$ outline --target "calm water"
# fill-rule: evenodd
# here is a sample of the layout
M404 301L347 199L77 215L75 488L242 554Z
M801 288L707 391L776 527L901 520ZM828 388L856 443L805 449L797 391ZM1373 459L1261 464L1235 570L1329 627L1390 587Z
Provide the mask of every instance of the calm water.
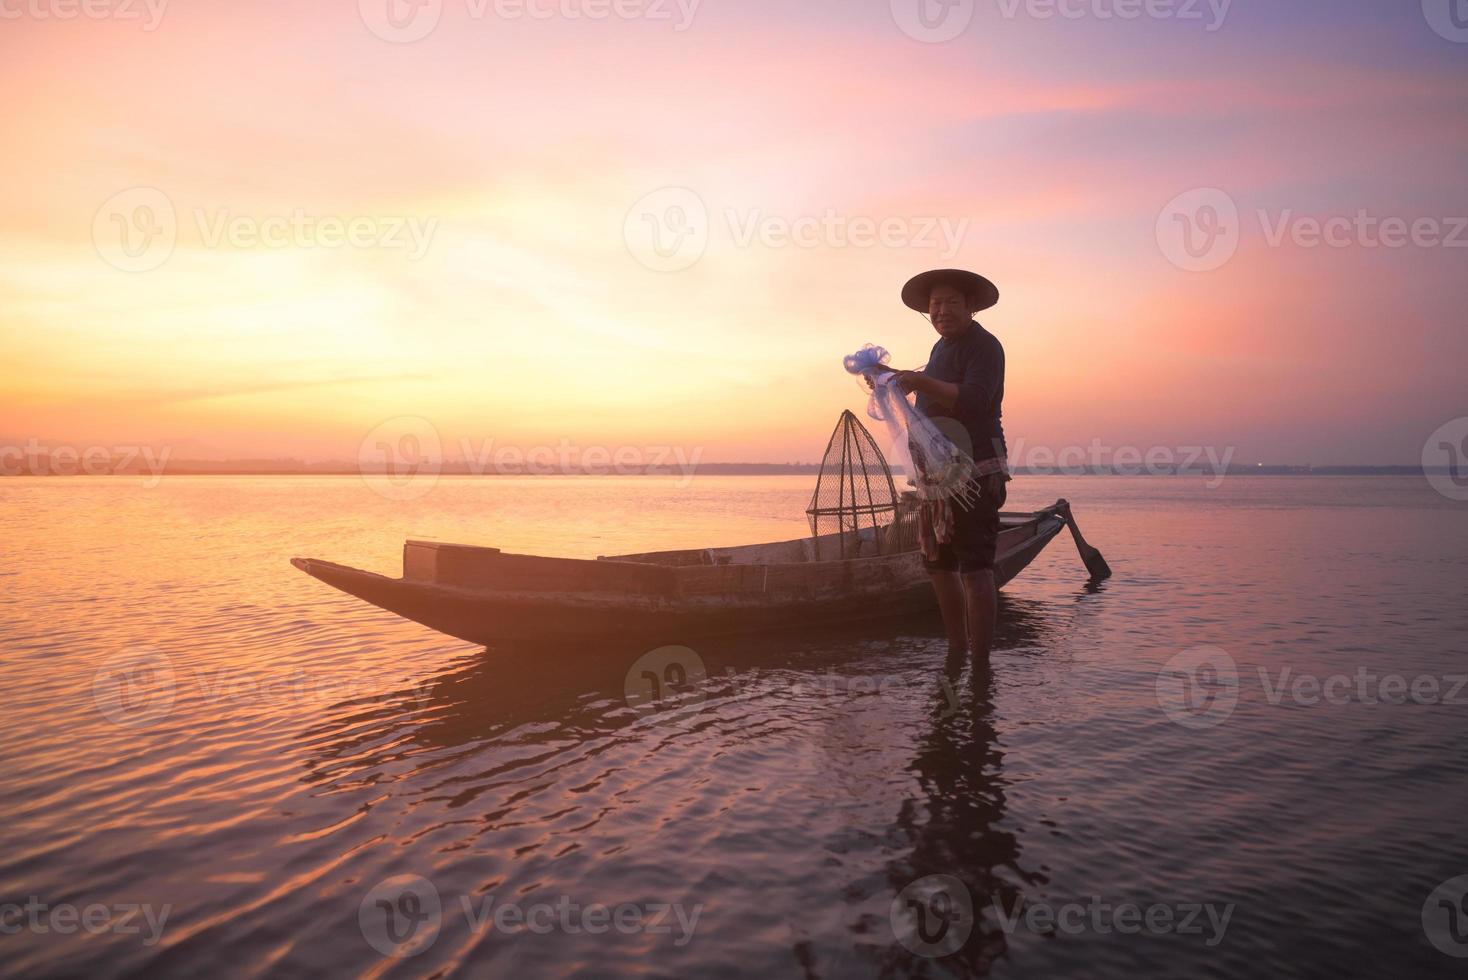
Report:
M1189 479L1022 478L1010 495L1016 510L1067 496L1117 577L1091 590L1070 541L1061 538L1006 592L992 678L952 673L935 623L694 647L711 680L653 711L625 694L633 656L588 650L556 660L469 648L339 594L288 566L298 554L396 574L404 537L436 537L565 557L799 537L810 478L450 479L417 502L393 502L346 478L170 478L151 490L127 479L0 480L0 652L5 692L0 744L2 971L17 975L269 975L682 976L1463 976L1468 914L1448 880L1468 873L1468 691L1452 679L1468 672L1468 510L1411 479L1229 479L1216 491Z

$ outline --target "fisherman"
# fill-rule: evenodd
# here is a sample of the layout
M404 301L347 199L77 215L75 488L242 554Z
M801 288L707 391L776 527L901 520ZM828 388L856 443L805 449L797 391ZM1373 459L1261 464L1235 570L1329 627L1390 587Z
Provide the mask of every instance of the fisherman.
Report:
M988 668L997 614L997 589L994 569L1001 510L1007 498L1007 451L1001 421L1006 356L999 340L976 321L974 315L998 303L998 289L989 279L971 272L947 269L926 272L911 279L901 291L903 304L927 316L939 336L924 370L899 372L897 382L903 391L917 393L916 409L938 422L948 437L978 464L969 504L941 500L924 503L923 529L924 559L943 615L951 655L970 651L976 668Z

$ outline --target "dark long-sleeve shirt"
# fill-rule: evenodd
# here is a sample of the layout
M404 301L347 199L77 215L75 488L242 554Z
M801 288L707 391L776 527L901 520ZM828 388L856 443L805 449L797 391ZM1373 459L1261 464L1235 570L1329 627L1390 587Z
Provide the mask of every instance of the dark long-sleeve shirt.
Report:
M919 410L933 419L951 418L961 423L972 443L971 447L958 445L977 461L1007 456L1007 451L1001 419L1004 389L1005 355L1000 341L975 321L966 334L956 339L940 338L933 348L925 372L932 379L958 384L960 390L953 410L946 409L935 399L919 393L916 404Z

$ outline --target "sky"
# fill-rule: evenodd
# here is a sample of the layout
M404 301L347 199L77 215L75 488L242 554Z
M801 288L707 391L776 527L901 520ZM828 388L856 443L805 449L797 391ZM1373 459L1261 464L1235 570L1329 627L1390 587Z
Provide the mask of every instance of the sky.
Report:
M888 347L899 367L921 367L936 335L897 299L903 281L928 267L974 268L999 284L1001 303L980 317L1007 349L1006 429L1018 464L1038 447L1211 447L1251 463L1416 464L1433 430L1468 411L1462 368L1468 361L1468 12L1442 0L902 0L322 0L316 1L0 0L0 358L0 444L168 447L175 457L353 459L381 431L425 426L449 458L472 446L679 447L708 461L816 461L841 410L865 404L840 359L868 342Z

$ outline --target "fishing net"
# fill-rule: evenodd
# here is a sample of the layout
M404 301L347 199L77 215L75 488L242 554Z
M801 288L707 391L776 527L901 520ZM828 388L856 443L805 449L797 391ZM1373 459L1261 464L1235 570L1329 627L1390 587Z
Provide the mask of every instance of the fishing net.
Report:
M982 470L969 455L961 450L925 415L919 411L897 384L897 372L887 365L891 355L884 349L870 344L844 359L846 372L860 377L871 391L868 413L872 418L884 422L892 441L892 450L913 484L919 497L925 501L948 500L970 505L973 501L975 492L974 480Z
M908 518L894 483L889 466L870 433L849 410L840 417L824 455L814 494L807 512L815 542L815 560L826 561L892 553L916 548L916 520Z

